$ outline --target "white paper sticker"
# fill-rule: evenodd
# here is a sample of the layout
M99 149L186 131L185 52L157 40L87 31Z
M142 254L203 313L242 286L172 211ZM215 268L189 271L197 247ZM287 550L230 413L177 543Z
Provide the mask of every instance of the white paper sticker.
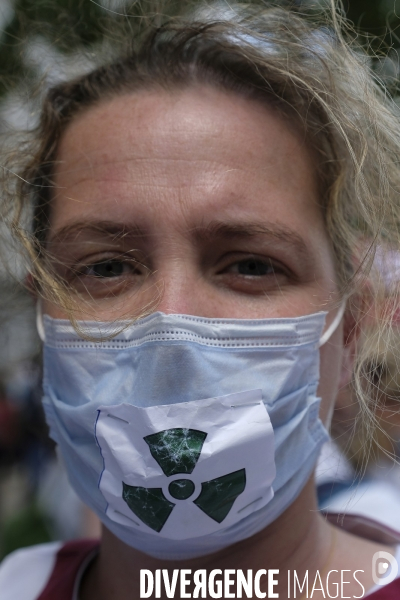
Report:
M104 461L104 468L99 481L99 487L107 502L107 516L116 522L169 539L184 539L202 536L230 526L254 511L266 505L273 497L272 483L275 477L274 436L271 423L262 399L261 390L252 390L220 397L183 403L142 408L126 404L100 407L96 426L96 436Z

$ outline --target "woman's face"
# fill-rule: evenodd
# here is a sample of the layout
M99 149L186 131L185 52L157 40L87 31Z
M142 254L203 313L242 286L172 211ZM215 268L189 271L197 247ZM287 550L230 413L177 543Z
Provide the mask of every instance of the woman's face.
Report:
M208 87L195 87L177 91L145 91L117 97L87 111L75 119L66 131L59 149L48 247L55 259L55 268L68 284L80 293L82 311L76 317L106 320L137 315L158 296L157 311L210 317L242 318L293 317L331 309L327 322L334 318L337 287L333 256L322 218L314 157L300 133L273 110L257 102ZM334 398L344 357L341 328L322 351L322 393ZM65 316L59 308L48 303L44 307L46 313L61 318Z

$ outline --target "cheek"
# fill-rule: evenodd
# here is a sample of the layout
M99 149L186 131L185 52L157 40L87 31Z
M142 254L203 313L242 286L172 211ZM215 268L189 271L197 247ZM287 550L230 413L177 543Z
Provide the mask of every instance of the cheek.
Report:
M338 394L344 355L342 325L332 336L332 338L320 349L320 380L317 392L318 396L321 397L320 418L329 431L333 411L337 395Z
M64 311L57 305L47 300L40 300L40 308L42 315L46 314L53 318L60 319L69 319L68 314Z

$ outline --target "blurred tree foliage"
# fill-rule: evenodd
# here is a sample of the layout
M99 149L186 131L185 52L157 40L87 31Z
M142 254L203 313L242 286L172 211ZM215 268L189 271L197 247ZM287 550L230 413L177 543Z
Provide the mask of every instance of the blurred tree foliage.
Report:
M344 5L348 18L359 28L369 33L374 37L383 38L388 46L396 45L400 46L400 34L399 30L400 20L400 0L345 0Z
M51 2L40 0L17 0L7 7L7 12L12 15L1 34L0 43L0 94L3 94L19 83L20 79L30 75L24 61L25 41L36 33L46 37L55 47L67 52L76 47L90 45L98 41L102 34L100 23L102 18L102 8L91 2L75 0L55 0ZM6 20L8 15L2 18ZM5 6L2 11L6 11Z
M24 83L33 82L37 74L27 58L28 47L27 42L37 36L44 40L55 50L67 56L80 50L87 52L99 47L104 40L111 39L113 31L135 27L142 11L148 13L157 10L157 2L153 0L137 0L132 3L121 0L0 0L0 97ZM390 48L400 47L400 35L398 31L400 22L400 0L344 0L343 4L348 16L355 25L371 34L371 46L375 51L381 49L387 53ZM163 3L163 10L173 13L178 6L188 5L188 0L171 0ZM296 4L309 3L311 0L291 0ZM323 5L328 0L313 0Z
M39 38L51 47L54 52L60 52L67 56L72 53L94 51L105 41L115 42L122 37L122 33L135 28L141 15L156 13L160 3L155 0L64 0L0 0L0 97L6 93L11 91L23 81L31 82L35 80L35 74L29 56L29 41ZM169 2L163 2L164 12L173 12L186 3L173 0Z

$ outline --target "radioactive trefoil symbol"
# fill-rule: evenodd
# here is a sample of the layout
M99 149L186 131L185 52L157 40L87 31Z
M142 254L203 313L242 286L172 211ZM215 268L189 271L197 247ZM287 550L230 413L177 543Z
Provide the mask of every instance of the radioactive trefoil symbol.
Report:
M183 474L187 475L192 473L199 459L207 433L198 430L183 428L173 428L150 435L143 438L149 447L151 454L167 477ZM213 520L220 523L227 517L237 497L244 491L246 484L246 472L244 468L201 484L201 494L192 502ZM148 488L137 486L131 486L123 482L123 488L122 497L132 512L144 523L156 532L161 531L176 504L166 498L161 488ZM168 491L173 498L179 501L190 499L195 490L195 484L189 479L175 479L169 484Z

